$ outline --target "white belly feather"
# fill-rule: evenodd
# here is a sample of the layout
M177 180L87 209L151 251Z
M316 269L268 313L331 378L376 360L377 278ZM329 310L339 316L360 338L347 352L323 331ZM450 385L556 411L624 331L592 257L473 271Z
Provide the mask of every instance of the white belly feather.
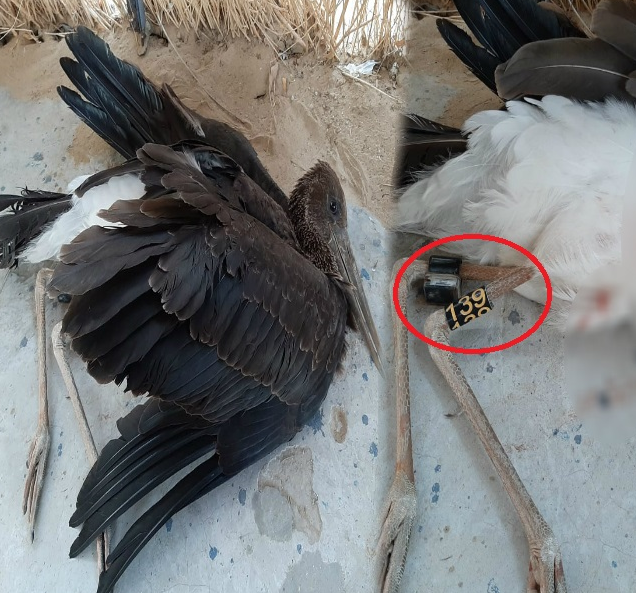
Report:
M509 102L506 111L487 111L476 114L467 121L464 128L470 135L467 151L408 188L401 198L398 227L433 239L463 233L482 233L506 238L528 249L542 262L551 277L557 306L571 302L582 281L600 267L617 264L621 261L621 221L626 199L635 200L628 189L631 167L635 160L635 106L612 101L587 105L560 97L550 96L540 101ZM485 264L508 265L527 264L524 256L496 243L462 241L455 244L456 253L471 261ZM539 278L518 289L524 297L540 302L545 300L544 282Z
M130 174L112 178L106 183L90 190L81 198L73 195L71 209L57 218L48 229L29 245L22 257L30 263L37 263L49 260L56 260L62 245L69 243L80 233L91 226L116 226L112 223L108 223L98 216L98 212L109 208L114 202L121 200L140 199L144 194L144 185L136 175ZM69 183L69 193L77 188L89 176L81 176Z

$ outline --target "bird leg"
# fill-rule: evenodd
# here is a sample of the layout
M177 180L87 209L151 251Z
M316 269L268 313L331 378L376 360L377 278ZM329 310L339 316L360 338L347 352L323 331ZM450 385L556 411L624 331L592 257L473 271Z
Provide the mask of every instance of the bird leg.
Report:
M566 593L566 585L559 546L551 529L539 511L516 471L456 361L452 353L430 346L429 350L433 360L449 384L458 402L468 418L496 469L523 525L530 549L530 561L527 591L543 593ZM519 268L487 286L486 292L493 301L532 278L533 270L525 268ZM449 328L443 310L439 310L429 316L425 324L425 334L436 342L449 345Z
M394 310L393 319L393 328L395 359L396 405L397 424L396 467L394 479L388 495L383 516L383 522L376 549L378 588L383 593L395 593L398 589L402 576L408 548L409 540L416 514L416 493L414 481L410 411L409 368L408 357L408 331ZM427 262L417 259L404 273L398 289L398 297L401 309L406 312L408 291L415 282L424 281L428 268ZM469 280L491 280L507 274L511 269L463 264L460 270L461 279ZM395 263L391 278L395 278L406 259L401 259Z
M68 344L61 332L62 322L58 322L52 330L52 341L54 354L65 383L69 397L72 403L80 432L90 464L94 465L98 458L98 454L79 394L68 360ZM98 571L100 575L106 568L105 564L109 550L110 534L108 530L97 537L97 555Z
M407 330L394 310L393 315L393 329L395 361L396 415L397 428L396 457L396 466L394 479L388 495L383 516L383 522L376 549L378 584L378 590L384 593L395 593L401 580L407 553L410 536L416 514L416 493L414 481L411 429L408 355L408 335ZM427 263L418 259L405 271L399 287L398 296L402 310L406 310L408 290L413 282L424 277L427 270ZM391 277L395 278L398 272L406 260L402 259L395 263Z
M37 430L30 446L27 464L28 469L23 498L23 513L28 515L32 542L34 538L34 528L36 513L43 483L51 440L49 426L47 377L46 326L45 312L46 288L53 271L48 268L43 268L37 273L35 285L36 329L38 345L39 416ZM53 351L62 374L76 415L89 460L93 464L97 459L97 452L68 362L66 355L66 344L61 335L61 322L54 326L52 333ZM105 561L108 554L109 542L108 533L104 533L97 540L98 569L101 574L105 569Z
M52 270L43 267L37 274L35 285L36 328L38 348L38 368L39 404L38 423L36 433L32 440L29 450L27 465L28 471L24 490L22 507L23 513L27 515L31 534L31 540L34 540L35 521L38 504L43 484L47 461L50 448L50 441L47 386L45 307L45 292L46 286L51 276Z

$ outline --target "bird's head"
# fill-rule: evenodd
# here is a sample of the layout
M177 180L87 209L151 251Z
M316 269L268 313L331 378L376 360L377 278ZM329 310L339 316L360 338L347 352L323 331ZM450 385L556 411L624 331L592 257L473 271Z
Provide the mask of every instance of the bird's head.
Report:
M360 280L360 272L353 256L347 229L347 208L343 190L336 174L327 163L320 161L300 178L290 196L289 212L298 241L305 256L319 269L342 286L350 309L349 321L363 336L375 364L382 374L381 351L380 342Z

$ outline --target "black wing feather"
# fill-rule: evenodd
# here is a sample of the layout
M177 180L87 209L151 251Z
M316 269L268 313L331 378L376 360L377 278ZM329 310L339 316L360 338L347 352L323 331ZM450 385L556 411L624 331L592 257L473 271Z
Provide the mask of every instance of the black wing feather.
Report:
M85 492L85 496L80 504L78 497L78 506L70 521L70 527L76 527L89 520L91 516L119 493L128 484L133 482L137 475L152 467L189 442L201 436L198 431L184 431L182 427L172 427L164 432L155 433L137 442L135 447L130 450L130 454L122 458L117 464L113 464L109 471L100 475L99 481L89 490Z
M157 532L173 515L225 482L230 477L220 472L217 458L213 457L199 465L166 494L161 500L154 505L136 521L109 556L107 560L109 568L100 575L97 593L110 593L125 570L143 548Z
M222 122L202 118L183 104L167 84L159 89L135 66L116 57L105 42L85 27L78 27L76 33L66 36L66 41L76 61L63 57L61 64L70 80L87 100L82 99L77 93L63 86L58 87L58 92L65 103L95 132L126 158L133 158L138 150L146 143L173 144L183 140L201 138L236 161L251 179L258 185L283 209L287 210L288 198L265 169L253 147L242 133Z
M526 42L530 42L548 39L560 38L574 34L575 30L569 26L568 30L561 26L560 20L554 12L544 9L534 0L497 0L502 8L515 23L518 28L522 31L526 38ZM584 35L580 32L577 32L578 35Z
M481 8L480 0L454 0L454 4L464 22L483 47L488 50L494 55L500 57L499 54L497 44L493 42L493 37L497 35L497 31L491 27L489 22L485 22Z
M588 39L570 38L538 42L526 45L508 62L498 67L496 71L496 79L499 95L507 99L515 99L524 96L540 96L555 94L580 100L601 101L609 97L615 97L623 101L631 102L635 99L626 91L626 83L630 74L635 68L635 60L628 57L600 39Z
M16 265L18 256L28 245L35 238L51 223L60 215L68 210L71 206L71 195L53 192L33 191L25 189L20 196L10 195L0 196L0 211L11 210L0 216L0 268L9 268Z
M482 46L478 47L463 31L449 22L442 20L437 21L440 33L452 50L475 75L480 80L495 93L499 93L500 87L496 82L496 68L512 59L529 44L570 37L581 37L585 35L575 27L563 16L542 7L534 0L454 0L457 9L464 22ZM544 93L530 91L529 95L539 95Z
M400 143L397 148L394 169L395 186L397 189L405 187L415 182L422 172L434 167L440 166L443 161L458 155L466 150L466 139L458 129L440 124L420 116L412 114L402 116L401 126L402 130Z
M150 448L154 447L157 441L166 438L167 431L174 429L183 430L184 425L194 428L202 428L208 426L207 422L187 414L180 407L154 399L149 399L142 405L138 405L128 414L118 420L116 424L121 436L108 442L102 450L97 461L90 470L79 492L77 502L78 507L86 505L87 501L103 482L107 482L114 471L118 472L117 466L124 467L136 460ZM72 517L72 527L76 523Z
M506 0L478 0L482 11L485 34L487 35L491 33L491 43L496 49L496 55L500 58L506 59L514 54L521 46L530 41L509 15L504 6L507 4Z
M228 159L204 146L185 145L173 149L148 145L138 152L143 163L124 165L126 172L136 168L148 186L145 199L116 204L104 216L113 223L125 220L134 226L87 230L65 249L49 287L74 295L62 328L72 337L72 347L88 364L88 370L98 381L127 381L127 389L139 394L146 393L159 399L119 423L122 437L106 446L80 492L72 525L84 525L70 552L75 556L108 525L151 490L191 462L212 452L211 474L180 482L130 529L112 555L112 565L99 585L108 591L149 538L170 515L294 436L308 413L314 412L323 401L344 347L344 334L348 311L342 289L299 254L289 221L283 222L284 213ZM160 198L148 197L158 195L157 183L169 194Z
M148 115L157 114L163 107L162 97L159 92L144 76L138 68L115 57L106 43L85 27L78 27L76 33L65 37L67 45L84 72L84 77L90 77L93 87L100 86L103 90L101 104L105 108L115 107L127 115L131 126L148 141L152 141L154 134ZM79 88L83 80L77 76L82 72L77 68L71 81ZM128 158L134 156L134 151L140 147L129 146Z
M146 470L144 464L139 464L138 471L127 473L123 477L122 483L117 486L106 501L99 501L100 506L86 519L78 536L74 541L70 550L70 556L75 557L83 550L110 524L143 497L176 473L204 455L215 450L216 437L204 434L189 438L179 439L179 446L174 447L163 447L152 450L158 454L148 461L153 464Z

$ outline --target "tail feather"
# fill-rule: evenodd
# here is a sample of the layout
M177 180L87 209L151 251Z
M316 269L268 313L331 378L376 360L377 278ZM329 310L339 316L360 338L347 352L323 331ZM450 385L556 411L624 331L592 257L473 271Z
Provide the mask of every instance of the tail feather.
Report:
M0 196L0 211L8 211L0 217L0 268L9 268L16 265L18 257L35 237L40 235L43 230L61 214L69 209L71 205L71 195L53 192L36 191L25 189L20 196L10 195Z
M486 50L474 44L470 37L458 27L443 19L438 19L437 22L438 29L441 35L450 48L456 55L473 73L484 84L496 94L495 71L500 62L499 60Z
M108 569L100 575L97 593L110 593L121 576L137 555L164 524L175 514L225 482L230 477L222 473L218 463L217 455L202 463L172 488L163 498L139 518L127 532L107 559Z
M458 129L440 124L417 115L411 114L403 116L402 137L396 153L394 176L396 189L413 183L422 171L432 167L439 166L441 162L464 151L466 147L466 140Z
M4 211L8 208L14 208L16 206L23 210L27 210L36 206L44 202L50 202L67 196L67 194L56 192L49 192L42 190L30 190L25 188L20 195L9 195L11 194L0 195L0 211Z
M4 211L8 208L12 208L20 203L24 199L22 195L16 195L6 194L4 195L0 195L0 211Z
M495 71L498 66L512 59L516 53L529 44L568 37L581 37L585 35L571 24L564 16L545 8L535 0L454 0L455 5L465 24L483 47L477 46L461 29L446 21L439 21L438 26L440 33L452 50L467 67L489 88L495 93L500 92L496 83ZM622 0L608 0L620 2Z

